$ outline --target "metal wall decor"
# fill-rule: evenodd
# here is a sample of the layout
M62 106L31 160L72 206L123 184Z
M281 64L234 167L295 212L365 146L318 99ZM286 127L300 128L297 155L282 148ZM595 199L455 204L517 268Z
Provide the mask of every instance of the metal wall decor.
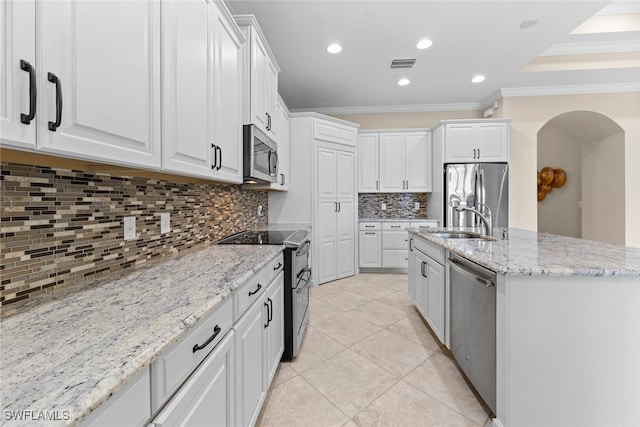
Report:
M537 174L537 199L539 202L545 199L547 193L551 192L553 188L558 188L563 186L566 180L566 174L563 169L548 167L548 166L542 168Z

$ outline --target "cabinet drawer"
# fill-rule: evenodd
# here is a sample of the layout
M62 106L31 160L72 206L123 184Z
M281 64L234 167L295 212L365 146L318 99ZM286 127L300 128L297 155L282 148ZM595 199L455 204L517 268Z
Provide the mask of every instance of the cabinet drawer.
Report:
M408 249L403 250L395 249L393 250L382 250L382 268L408 268Z
M371 230L381 230L381 223L379 222L360 222L359 225L359 229L364 231Z
M223 338L232 326L233 320L232 299L228 298L216 311L207 317L202 323L198 325L170 349L162 354L152 365L155 380L154 391L154 410L158 409L180 386L207 355Z
M313 119L314 125L314 136L313 134L314 139L319 140L354 146L356 146L357 136L357 128L352 127L315 118Z
M272 261L267 264L267 277L266 284L271 283L276 276L284 269L284 258L282 253L281 253L272 260Z
M234 305L234 320L239 319L249 306L261 296L268 284L268 273L265 267L253 276L244 284L235 291L233 295Z
M420 238L415 238L414 236L413 240L412 247L419 250L426 255L432 258L436 261L443 265L445 264L445 249L438 246L430 243Z
M383 222L382 225L382 230L402 231L406 229L406 228L410 226L410 222Z
M439 221L437 220L427 220L425 221L412 221L410 226L413 228L421 228L419 227L428 228L438 228L439 226Z

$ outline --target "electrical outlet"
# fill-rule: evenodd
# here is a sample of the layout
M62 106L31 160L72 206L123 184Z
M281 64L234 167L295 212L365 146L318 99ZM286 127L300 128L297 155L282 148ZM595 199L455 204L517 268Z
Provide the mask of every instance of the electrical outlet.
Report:
M263 209L262 205L258 205L258 210L257 214L258 216L262 216L263 214Z
M381 209L382 211L386 211L387 207L387 204L383 202L382 204L381 202Z
M134 216L130 216L128 217L124 217L124 240L131 240L136 239L136 217Z
M415 210L419 210L420 208L420 202L415 202Z
M160 214L160 220L161 234L169 233L171 231L170 224L170 214L169 212L165 212Z

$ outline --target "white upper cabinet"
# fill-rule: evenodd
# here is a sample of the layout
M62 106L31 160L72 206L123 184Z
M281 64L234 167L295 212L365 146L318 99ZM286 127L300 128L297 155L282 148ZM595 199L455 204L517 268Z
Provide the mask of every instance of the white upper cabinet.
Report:
M244 62L244 81L245 93L244 124L254 124L277 142L277 123L278 119L276 108L278 89L278 76L280 69L254 16L250 15L241 15L235 17L237 23L242 29L248 42L245 46L242 57Z
M508 147L509 141L508 130L508 121L487 120L485 121L457 121L453 123L444 123L445 131L444 150L446 163L483 162L508 162Z
M360 134L357 150L358 158L358 192L375 192L379 190L379 134Z
M163 60L163 170L235 183L242 183L241 71L240 66L240 51L242 40L239 31L216 4L201 0L162 0L163 32L162 42Z
M135 166L159 168L160 162L160 3L152 0L144 1L120 2L115 6L111 1L86 1L71 0L62 2L38 2L40 22L37 41L41 55L38 65L39 83L38 87L39 147L43 150L69 156Z
M2 90L0 97L0 144L5 145L30 148L36 148L36 117L37 69L36 54L35 1L19 0L5 0L0 5L0 33L3 39L0 43L0 86Z
M282 100L278 97L276 108L276 115L279 119L274 121L274 128L277 132L278 160L278 180L270 185L270 189L281 191L288 191L290 179L290 119L288 109Z
M427 131L404 131L396 132L364 133L360 135L360 144L359 153L363 154L359 162L359 192L430 192L432 188L431 181L431 134ZM377 156L373 153L376 146L378 147ZM378 175L373 175L377 167ZM371 165L377 162L377 166Z

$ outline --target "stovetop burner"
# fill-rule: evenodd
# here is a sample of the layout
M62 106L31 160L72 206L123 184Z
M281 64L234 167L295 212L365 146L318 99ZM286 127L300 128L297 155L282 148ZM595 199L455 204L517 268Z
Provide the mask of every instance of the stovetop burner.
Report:
M285 244L293 240L295 243L295 239L298 233L303 233L305 236L307 233L302 231L288 230L283 231L243 231L224 238L217 243L220 244L239 244L262 245L278 245Z

